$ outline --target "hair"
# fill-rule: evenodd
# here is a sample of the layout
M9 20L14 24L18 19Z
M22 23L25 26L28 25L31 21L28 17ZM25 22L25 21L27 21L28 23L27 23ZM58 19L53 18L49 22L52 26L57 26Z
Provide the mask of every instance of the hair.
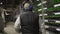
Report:
M25 10L27 10L32 11L33 7L32 9L32 2L29 0L27 0L23 2L24 11Z
M29 3L25 3L24 5L24 9L26 10L30 10L29 9L30 4Z

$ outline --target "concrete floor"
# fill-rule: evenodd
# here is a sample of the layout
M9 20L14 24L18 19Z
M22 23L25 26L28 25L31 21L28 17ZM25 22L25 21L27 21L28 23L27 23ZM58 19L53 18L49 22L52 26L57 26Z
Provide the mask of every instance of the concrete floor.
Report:
M14 25L13 22L10 22L6 25L8 26L4 28L4 31L8 34L20 34L16 32L13 26Z
M7 34L20 34L22 33L17 33L14 28L14 23L12 22L10 22L6 25L8 26L4 28L4 30L6 33ZM49 33L47 30L46 33L47 34L56 34L51 32Z

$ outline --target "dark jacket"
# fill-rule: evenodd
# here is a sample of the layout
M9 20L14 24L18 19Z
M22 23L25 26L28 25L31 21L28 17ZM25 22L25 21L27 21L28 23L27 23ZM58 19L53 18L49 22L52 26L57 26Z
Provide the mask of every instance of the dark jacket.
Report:
M39 15L36 14L30 11L26 11L28 12L24 12L23 15L22 13L20 17L21 23L22 34L39 34Z

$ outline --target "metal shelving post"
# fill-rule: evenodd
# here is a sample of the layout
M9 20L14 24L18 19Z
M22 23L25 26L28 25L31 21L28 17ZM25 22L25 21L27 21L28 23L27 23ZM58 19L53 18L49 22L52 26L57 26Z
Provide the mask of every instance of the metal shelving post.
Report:
M42 26L41 31L42 29L42 34L46 34L45 27L44 16L44 10L43 1L45 0L41 0L42 6Z

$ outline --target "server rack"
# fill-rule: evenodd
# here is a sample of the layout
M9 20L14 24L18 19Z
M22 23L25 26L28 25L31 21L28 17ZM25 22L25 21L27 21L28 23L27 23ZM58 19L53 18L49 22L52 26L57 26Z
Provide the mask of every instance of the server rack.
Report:
M37 12L42 19L42 16L44 16L44 19L47 21L44 21L45 25L45 31L49 31L49 34L53 34L51 33L56 34L60 34L60 0L43 0L43 2L40 1L39 3L41 4L37 6L39 7L35 9L38 11L39 12ZM44 10L44 14L42 15L41 15L43 10ZM42 6L43 4L43 8ZM39 10L37 10L37 9L38 9ZM58 14L55 14L56 13ZM45 14L47 15L44 15ZM47 26L47 27L46 28L46 26Z

